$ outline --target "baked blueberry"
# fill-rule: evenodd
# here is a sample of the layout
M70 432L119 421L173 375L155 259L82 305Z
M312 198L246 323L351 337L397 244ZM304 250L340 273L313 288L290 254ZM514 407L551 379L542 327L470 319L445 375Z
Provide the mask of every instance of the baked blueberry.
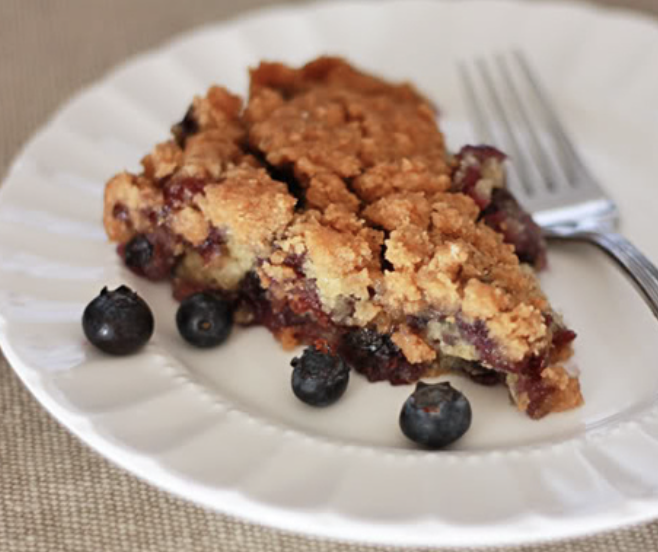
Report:
M198 132L200 127L198 122L195 116L193 106L190 106L182 120L171 128L172 132L179 146L184 147L188 137Z
M471 425L472 415L470 403L462 393L454 388L447 382L431 385L419 381L414 392L405 402L401 412L399 421L402 432L411 440L427 448L436 449L444 447L452 443L464 435Z
M143 269L151 262L154 252L154 248L150 241L143 235L139 234L132 238L125 246L125 264L129 267L135 269Z
M291 362L293 369L291 382L294 394L302 401L312 406L322 407L330 405L337 401L345 393L349 380L349 368L342 358L327 351L321 350L315 347L307 347L301 357L294 358Z
M154 320L152 312L146 302L127 286L123 285L113 291L109 291L106 286L95 299L91 301L85 309L82 319L83 330L88 340L100 350L113 355L125 355L135 352L147 343L154 331Z
M233 314L231 304L208 292L198 292L185 299L179 307L176 318L177 325L180 335L189 343L200 348L210 348L221 344L226 341L230 334L233 324Z

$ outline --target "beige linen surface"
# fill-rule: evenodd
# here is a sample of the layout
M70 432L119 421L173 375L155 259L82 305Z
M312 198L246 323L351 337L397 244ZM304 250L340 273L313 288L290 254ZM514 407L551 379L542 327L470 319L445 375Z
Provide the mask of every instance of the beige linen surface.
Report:
M181 552L233 551L274 552L307 550L353 552L392 549L322 541L266 528L205 510L152 488L112 465L78 441L48 415L25 390L0 353L0 552L130 552L134 551ZM20 146L72 92L99 77L115 64L182 31L203 23L221 20L242 11L276 2L261 0L0 0L0 176L4 173ZM579 552L638 551L658 550L658 521L647 525L569 542L520 548L525 551ZM658 16L658 0L607 0L600 3L634 8Z

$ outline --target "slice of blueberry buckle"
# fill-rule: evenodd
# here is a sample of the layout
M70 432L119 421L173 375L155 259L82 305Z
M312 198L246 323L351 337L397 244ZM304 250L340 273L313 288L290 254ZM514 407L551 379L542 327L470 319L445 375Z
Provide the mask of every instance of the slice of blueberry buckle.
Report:
M266 326L285 347L323 343L371 381L386 380L399 385L447 371L458 371L485 385L505 384L516 406L533 418L576 407L582 402L578 379L566 370L575 333L567 328L541 290L535 272L547 264L540 230L505 187L504 154L489 146L466 146L454 155L447 153L432 104L408 84L392 84L358 71L341 59L320 58L298 69L268 62L251 71L250 95L244 108L240 99L221 87L212 87L204 97L195 98L183 121L174 127L171 139L156 146L143 160L141 174L120 173L108 182L105 193L105 228L129 268L146 279L170 279L179 300L199 291L211 291L233 304L233 319L237 324Z

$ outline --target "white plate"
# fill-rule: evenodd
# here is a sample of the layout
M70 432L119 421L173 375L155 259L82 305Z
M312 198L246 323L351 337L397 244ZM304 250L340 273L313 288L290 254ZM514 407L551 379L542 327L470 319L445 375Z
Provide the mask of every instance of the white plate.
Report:
M298 64L326 52L344 55L366 69L392 78L413 80L441 106L452 146L468 141L465 111L454 69L455 59L520 45L540 69L587 158L621 207L624 233L658 261L655 207L658 203L658 108L658 31L655 24L628 14L557 3L399 1L321 5L259 12L227 24L203 28L128 63L71 101L35 136L16 161L2 189L0 209L0 345L28 388L63 424L105 456L151 483L204 505L262 523L328 537L406 545L467 545L523 543L589 533L658 517L658 326L631 287L603 256L585 246L550 249L551 270L543 277L547 292L579 333L577 348L586 406L536 423L515 412L502 390L483 389L457 377L452 381L470 396L474 409L473 429L450 451L431 453L412 449L397 428L397 415L411 388L368 383L356 376L342 402L327 410L311 410L294 399L289 388L289 358L263 329L236 331L228 346L208 353L185 347L174 328L175 305L167 287L135 279L122 267L100 224L104 180L122 168L136 169L140 158L183 114L192 97L215 81L244 92L248 67L264 57ZM103 356L86 344L80 328L81 311L102 286L125 282L138 289L155 310L158 331L144 353L123 360Z

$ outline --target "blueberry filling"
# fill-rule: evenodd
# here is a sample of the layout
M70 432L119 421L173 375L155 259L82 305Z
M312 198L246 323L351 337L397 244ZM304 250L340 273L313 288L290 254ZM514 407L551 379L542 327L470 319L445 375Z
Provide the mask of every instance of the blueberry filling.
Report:
M140 234L132 238L125 246L124 257L125 264L130 268L140 270L146 267L151 262L154 252L154 247L145 236Z
M428 367L425 363L413 364L406 359L397 345L391 340L390 336L369 328L361 328L348 331L342 336L339 346L339 352L355 370L366 376L369 381L389 380L393 385L407 384L418 380L426 371Z
M133 272L139 275L155 281L163 279L169 276L177 259L172 253L171 236L163 227L151 233L137 235L124 245L119 246L119 253L127 267Z
M194 111L193 106L190 106L181 122L172 127L172 132L178 145L182 148L184 147L188 137L199 132L199 125L194 115Z

